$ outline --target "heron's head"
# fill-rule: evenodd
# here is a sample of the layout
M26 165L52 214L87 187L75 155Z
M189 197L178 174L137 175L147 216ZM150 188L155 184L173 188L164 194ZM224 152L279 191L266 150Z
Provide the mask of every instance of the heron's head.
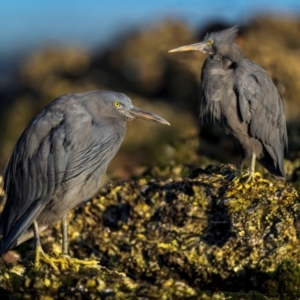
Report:
M236 25L232 27L221 31L209 33L207 34L202 42L184 46L170 50L169 52L193 51L199 51L207 54L212 55L218 54L222 56L229 56L230 52L235 44L235 39L238 32L238 26Z
M102 115L112 118L120 119L121 120L130 121L136 118L153 121L167 125L171 125L167 121L159 116L136 107L132 104L131 99L124 94L110 91L94 91L92 96L89 98L93 99L95 97L102 101L97 101L97 107L95 110L99 109Z

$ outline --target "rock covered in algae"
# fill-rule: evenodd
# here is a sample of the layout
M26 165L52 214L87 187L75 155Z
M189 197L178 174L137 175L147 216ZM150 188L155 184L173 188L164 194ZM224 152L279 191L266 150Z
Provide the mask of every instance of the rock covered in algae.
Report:
M56 293L66 299L138 299L204 299L245 299L278 299L281 290L288 294L289 284L283 282L285 278L300 278L292 274L300 274L297 264L300 260L299 229L300 204L298 194L290 184L274 179L270 181L257 177L255 181L244 185L235 184L232 180L235 170L231 165L208 166L204 169L196 169L187 178L180 178L181 172L185 173L186 169L179 165L163 169L155 168L150 170L141 178L120 183L110 184L105 188L91 201L71 213L69 230L71 255L80 258L99 259L101 267L97 269L82 269L79 274L69 270L56 273L45 266L41 271L35 271L28 265L22 279L18 281L18 287L13 286L11 289L25 295L50 295L55 298ZM58 251L60 246L60 226L56 225L46 231L42 241L48 251ZM286 270L285 262L289 258L295 267L290 267L288 275L280 270ZM226 292L211 294L204 290L222 290ZM258 292L268 292L272 298L267 298ZM257 292L237 293L242 289L248 291L253 290ZM179 179L168 180L159 178L176 178L175 173ZM293 295L298 292L294 288ZM104 295L108 291L112 294Z

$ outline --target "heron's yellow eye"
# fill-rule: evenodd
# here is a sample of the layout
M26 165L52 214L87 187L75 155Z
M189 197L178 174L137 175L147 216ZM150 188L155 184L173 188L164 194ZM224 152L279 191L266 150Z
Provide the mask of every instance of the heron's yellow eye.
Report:
M116 108L120 108L121 106L121 104L120 103L116 101L115 103L114 101L114 104Z
M208 42L206 42L210 45L213 44L213 40L208 40Z

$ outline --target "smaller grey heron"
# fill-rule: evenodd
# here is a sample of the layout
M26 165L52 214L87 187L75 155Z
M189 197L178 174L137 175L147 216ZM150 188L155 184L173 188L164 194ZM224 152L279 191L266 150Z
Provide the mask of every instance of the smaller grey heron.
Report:
M241 159L238 170L238 178L242 177L243 160L252 158L250 173L246 181L251 180L255 174L255 163L256 159L271 173L277 177L285 178L284 161L284 149L287 145L287 129L282 101L275 85L265 70L251 60L244 58L241 50L235 41L239 27L235 26L228 29L207 34L202 42L177 48L168 52L193 51L200 51L209 55L202 68L201 75L201 93L200 116L208 114L222 126L227 134L231 135L237 144L241 155Z

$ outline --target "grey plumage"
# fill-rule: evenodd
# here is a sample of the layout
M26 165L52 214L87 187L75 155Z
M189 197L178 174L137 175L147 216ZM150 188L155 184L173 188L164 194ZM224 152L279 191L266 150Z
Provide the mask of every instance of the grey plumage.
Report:
M205 35L203 42L174 49L170 52L193 50L201 51L210 55L206 60L201 71L201 93L200 116L202 120L207 115L218 122L224 128L226 133L231 135L237 143L241 156L241 162L252 157L257 157L260 163L275 176L285 177L284 164L284 149L287 145L287 130L282 101L274 83L265 71L253 61L244 58L240 49L235 42L238 27L234 27Z
M126 121L131 120L136 117L151 120L165 124L170 124L158 116L141 110L133 106L130 99L123 94L109 91L94 91L85 93L66 94L56 99L36 115L22 134L15 147L7 165L4 176L4 189L7 195L7 200L1 218L1 225L3 237L0 253L1 255L11 248L33 236L33 231L29 228L34 220L38 223L41 231L52 223L63 218L70 209L94 196L99 189L102 178L109 163L118 150L124 138L126 130Z

